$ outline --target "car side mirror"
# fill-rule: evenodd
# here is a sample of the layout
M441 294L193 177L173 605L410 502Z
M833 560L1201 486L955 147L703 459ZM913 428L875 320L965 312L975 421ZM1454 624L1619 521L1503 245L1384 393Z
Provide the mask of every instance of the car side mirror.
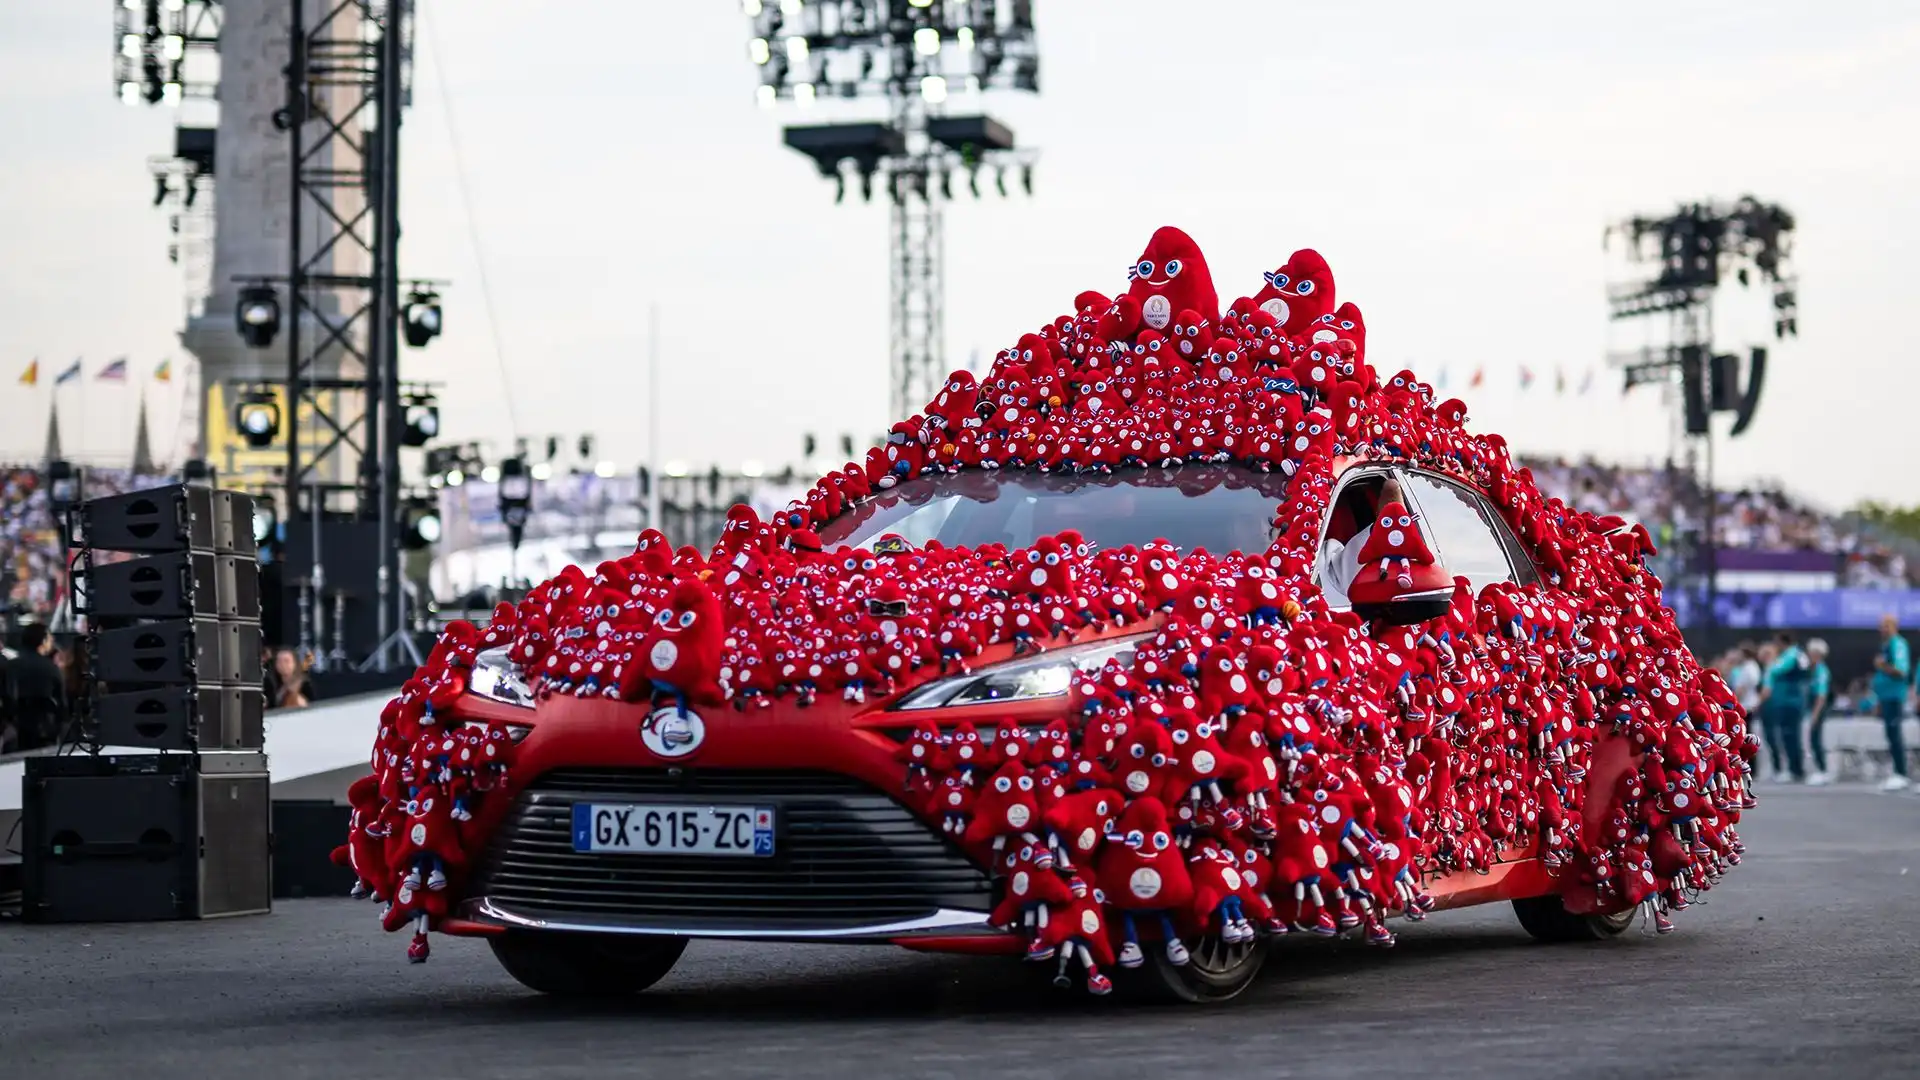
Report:
M1353 610L1362 617L1384 626L1408 626L1443 617L1449 612L1454 594L1453 588L1449 586L1443 589L1415 592L1401 592L1386 599L1370 602L1354 601Z

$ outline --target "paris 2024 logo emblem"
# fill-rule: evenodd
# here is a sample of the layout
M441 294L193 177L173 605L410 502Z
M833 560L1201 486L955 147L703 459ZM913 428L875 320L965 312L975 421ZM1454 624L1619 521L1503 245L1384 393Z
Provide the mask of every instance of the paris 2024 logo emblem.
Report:
M664 758L681 758L692 754L704 742L705 728L702 718L696 713L670 706L658 709L651 713L642 725L640 734L644 745L655 755Z

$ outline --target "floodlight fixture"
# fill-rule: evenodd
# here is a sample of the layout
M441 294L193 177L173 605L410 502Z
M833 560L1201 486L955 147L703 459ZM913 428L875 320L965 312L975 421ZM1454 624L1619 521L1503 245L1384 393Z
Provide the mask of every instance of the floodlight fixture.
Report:
M281 319L281 305L274 288L264 284L251 284L240 288L236 312L237 328L244 342L252 348L265 349L271 345L280 327Z
M443 314L439 294L428 288L416 286L409 295L402 309L403 333L408 345L416 348L424 346L443 332Z

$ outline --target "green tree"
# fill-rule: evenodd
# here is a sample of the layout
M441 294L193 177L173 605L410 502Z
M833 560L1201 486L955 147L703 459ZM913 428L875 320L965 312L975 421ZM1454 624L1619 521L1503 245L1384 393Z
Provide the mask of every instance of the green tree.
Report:
M1863 521L1893 535L1920 543L1920 507L1900 507L1869 500L1859 504L1854 510Z

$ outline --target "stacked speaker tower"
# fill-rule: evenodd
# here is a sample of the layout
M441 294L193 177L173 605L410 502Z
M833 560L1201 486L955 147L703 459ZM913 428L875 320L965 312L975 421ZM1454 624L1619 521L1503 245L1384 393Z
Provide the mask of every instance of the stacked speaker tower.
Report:
M85 676L60 754L28 759L24 795L24 918L52 922L201 918L270 910L270 793L264 744L259 581L250 496L198 486L174 486L86 501L70 517L72 606L85 625L84 645L75 654Z

